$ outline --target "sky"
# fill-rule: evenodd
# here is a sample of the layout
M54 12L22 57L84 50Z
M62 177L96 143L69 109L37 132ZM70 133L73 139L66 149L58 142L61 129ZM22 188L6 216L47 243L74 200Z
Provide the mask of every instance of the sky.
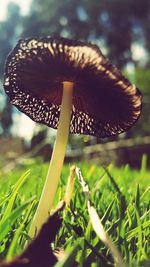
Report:
M24 138L28 141L30 141L33 135L35 124L35 122L33 121L27 116L22 113L21 114L19 113L15 113L14 117L13 115L13 120L14 124L13 122L12 133L16 136L20 135L19 136L19 137Z
M18 4L20 6L21 12L22 15L26 15L28 13L30 6L31 0L0 0L0 21L1 21L5 20L7 12L7 5L12 2Z

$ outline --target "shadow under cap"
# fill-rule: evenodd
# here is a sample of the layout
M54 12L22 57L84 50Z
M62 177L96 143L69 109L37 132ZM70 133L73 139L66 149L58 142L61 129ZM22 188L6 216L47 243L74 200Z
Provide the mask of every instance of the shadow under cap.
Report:
M31 38L20 40L16 46L9 55L6 63L4 85L5 90L11 101L19 110L23 112L36 122L42 123L56 129L58 126L62 96L63 81L69 81L74 83L72 115L71 114L70 132L91 135L102 138L118 134L124 132L134 124L139 117L141 112L141 96L140 91L125 78L115 66L110 63L97 46L89 43L61 38L45 37L47 38Z

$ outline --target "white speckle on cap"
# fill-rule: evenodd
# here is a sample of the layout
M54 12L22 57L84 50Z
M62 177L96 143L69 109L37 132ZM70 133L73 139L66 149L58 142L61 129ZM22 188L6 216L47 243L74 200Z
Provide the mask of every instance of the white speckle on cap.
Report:
M9 86L10 85L9 81L9 77L8 76L5 80L4 84L5 86Z

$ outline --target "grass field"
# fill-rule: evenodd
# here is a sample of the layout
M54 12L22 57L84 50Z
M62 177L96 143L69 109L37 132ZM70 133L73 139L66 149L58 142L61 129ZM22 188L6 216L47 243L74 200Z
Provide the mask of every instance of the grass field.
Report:
M146 157L144 156L142 161L140 170L133 170L127 165L121 168L117 168L111 164L107 168L107 172L102 166L86 163L76 163L77 166L81 168L82 173L89 186L91 199L100 217L105 229L120 252L127 266L148 266L148 262L150 251L150 173L146 168ZM15 255L21 252L28 237L28 229L38 202L48 167L48 164L44 163L39 159L33 160L30 159L10 173L2 173L0 176L0 259L10 259ZM60 230L55 241L54 247L62 247L68 252L72 252L71 257L76 257L79 266L114 266L112 255L93 230L87 211L84 195L80 185L76 178L71 202L63 221L63 225ZM57 194L55 204L64 197L70 165L64 165L60 185Z

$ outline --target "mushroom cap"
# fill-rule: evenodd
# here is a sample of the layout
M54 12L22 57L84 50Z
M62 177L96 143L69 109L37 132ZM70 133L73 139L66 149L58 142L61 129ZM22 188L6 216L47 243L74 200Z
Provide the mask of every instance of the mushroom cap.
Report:
M57 129L59 121L60 110L63 86L63 81L69 81L74 83L73 99L72 101L73 105L70 126L70 132L91 135L102 138L118 134L124 132L134 124L140 115L141 109L141 96L140 91L125 78L115 66L111 64L96 45L89 43L62 38L48 37L42 38L31 38L20 40L14 49L12 50L7 59L5 69L4 88L11 101L19 110L23 112L36 122L45 124L53 128Z

